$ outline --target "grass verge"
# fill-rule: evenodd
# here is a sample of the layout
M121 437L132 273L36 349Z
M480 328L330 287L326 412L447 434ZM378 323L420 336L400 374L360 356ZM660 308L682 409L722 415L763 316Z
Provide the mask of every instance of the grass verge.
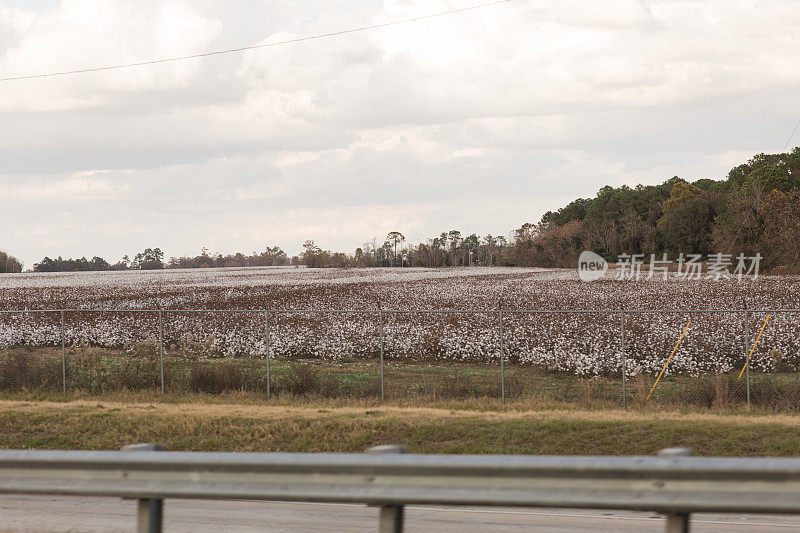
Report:
M580 377L566 373L546 372L534 367L507 365L503 390L499 364L401 362L389 359L382 370L378 359L351 360L347 362L312 359L272 359L268 367L266 360L243 358L206 359L172 355L161 360L148 344L146 350L118 353L95 347L69 348L62 360L61 350L50 347L18 347L0 351L0 394L29 391L36 394L85 393L100 395L156 392L162 389L172 395L227 395L239 393L274 399L306 398L325 401L341 399L378 402L384 388L385 398L392 402L419 403L450 401L499 401L503 395L510 402L543 406L571 404L577 408L613 409L622 406L623 386L621 376ZM669 409L717 410L740 409L748 404L761 411L800 412L800 376L794 373L752 374L749 395L745 380L738 380L735 372L730 374L678 375L664 377L650 396L655 376L639 375L629 376L626 385L626 402L629 407Z
M0 447L51 449L116 449L133 442L159 442L169 450L220 451L359 452L376 444L405 443L413 453L648 455L668 446L690 446L704 456L800 456L800 418L784 415L751 416L739 414L615 411L555 410L489 410L347 406L287 405L173 403L72 400L57 402L34 400L0 400Z

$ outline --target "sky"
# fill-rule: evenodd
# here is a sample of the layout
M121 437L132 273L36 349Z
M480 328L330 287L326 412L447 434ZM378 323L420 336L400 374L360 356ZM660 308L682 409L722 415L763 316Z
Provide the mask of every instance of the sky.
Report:
M455 228L467 233L505 235L578 197L593 196L600 187L659 183L674 176L723 179L729 169L757 153L781 151L800 116L798 52L800 45L800 1L754 1L515 0L467 12L335 37L186 61L69 76L0 82L0 247L31 265L45 257L101 256L112 262L148 247L160 247L168 256L197 255L204 246L215 252L252 252L276 245L296 255L307 238L325 249L350 251L395 229L413 243ZM0 0L0 78L141 61L278 41L409 18L479 4L483 0L195 0Z

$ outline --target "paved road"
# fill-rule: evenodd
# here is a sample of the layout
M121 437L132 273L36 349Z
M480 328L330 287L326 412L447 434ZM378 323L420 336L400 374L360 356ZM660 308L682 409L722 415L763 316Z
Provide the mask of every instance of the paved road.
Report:
M375 532L377 523L377 509L357 505L294 503L277 502L168 500L165 505L165 529L166 533L189 532L289 532L293 533L329 531L346 532ZM462 533L469 531L494 532L586 532L659 532L663 531L663 520L654 514L581 510L482 508L456 508L412 506L407 509L407 532ZM0 531L19 532L81 532L102 533L134 530L134 501L120 499L23 496L2 495L0 499ZM695 515L692 532L711 532L736 531L758 533L800 531L800 516L718 515Z

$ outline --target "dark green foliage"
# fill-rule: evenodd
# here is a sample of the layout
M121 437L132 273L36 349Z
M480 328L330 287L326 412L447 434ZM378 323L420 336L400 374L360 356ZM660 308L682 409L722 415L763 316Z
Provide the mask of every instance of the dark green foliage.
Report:
M248 375L242 365L232 361L213 362L201 361L194 361L189 364L187 386L190 391L216 394L227 391L244 390L248 389Z
M95 257L91 260L87 260L85 256L78 259L64 259L60 257L53 259L46 257L40 262L34 264L34 271L39 272L66 272L89 271L99 271L118 270L122 268L118 265L111 265L105 260L99 257Z
M800 266L800 202L796 199L800 191L800 146L785 154L758 154L746 163L731 170L726 180L701 179L690 183L676 176L660 185L629 187L603 187L594 198L577 199L558 211L546 213L538 225L526 224L517 230L514 244L503 252L502 262L510 265L573 266L581 250L592 250L612 261L621 254L643 254L646 262L651 254L701 254L720 253L753 255L758 252L764 257L762 266L792 270Z
M332 395L336 396L338 391L337 383L329 373L324 373L313 366L309 364L293 364L287 371L280 373L276 376L276 392L279 394L288 394L294 396L319 396Z
M77 259L64 259L60 257L53 259L46 257L40 262L34 264L33 270L37 272L60 272L134 270L153 270L167 268L210 268L260 266L282 266L288 264L289 260L285 252L277 247L267 247L264 252L247 255L240 253L224 255L220 254L210 254L207 249L203 249L200 255L193 257L173 257L165 261L163 251L159 248L148 248L136 254L132 261L127 255L120 261L112 265L102 258L98 257L89 260L84 257ZM7 272L21 272L22 266L15 258L8 256L4 252L0 252L0 273Z
M52 356L38 356L32 353L27 353L20 351L0 356L0 389L11 390L62 390L62 367L60 359Z

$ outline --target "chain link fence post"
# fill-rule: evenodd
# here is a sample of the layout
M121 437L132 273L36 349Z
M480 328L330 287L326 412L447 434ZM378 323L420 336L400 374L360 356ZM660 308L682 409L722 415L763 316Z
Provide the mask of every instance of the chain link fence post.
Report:
M65 317L65 313L63 309L60 312L61 338L62 366L62 390L65 395L67 391L66 384L66 352Z
M623 310L620 314L621 320L620 324L621 342L621 352L622 374L622 390L623 408L627 410L627 401L626 378L626 362L625 339L625 313Z
M161 391L162 395L165 394L164 369L164 345L163 322L163 313L160 307L158 311L159 329L159 339L160 361L160 373Z
M506 404L505 376L505 365L504 342L504 334L503 319L502 302L498 300L499 327L500 339L500 352L501 374L501 395L502 403Z
M271 383L270 360L270 323L269 319L270 315L269 311L266 311L265 316L265 325L266 347L266 362L267 384L266 382L267 390L267 399L271 399Z
M380 344L380 374L381 396L381 404L383 404L385 400L385 389L384 366L384 333L383 314L382 309L379 302L379 308L378 312L379 316Z
M749 343L750 339L749 334L749 312L745 303L744 310L744 331L745 329L744 343L746 362L745 361L746 378L747 407L749 412L751 406L751 397L749 363L750 363L749 350Z

